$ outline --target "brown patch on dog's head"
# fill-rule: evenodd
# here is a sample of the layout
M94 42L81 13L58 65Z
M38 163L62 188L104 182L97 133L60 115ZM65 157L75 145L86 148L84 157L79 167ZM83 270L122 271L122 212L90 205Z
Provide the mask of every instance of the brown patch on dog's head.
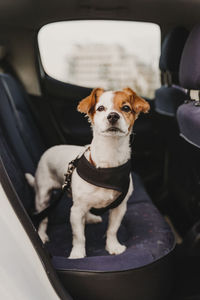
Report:
M113 100L114 102L114 108L122 114L126 121L129 125L129 130L131 129L140 112L142 112L146 113L149 111L150 107L147 101L137 95L134 91L129 88L126 88L122 90L124 91L119 91L115 92L115 95Z
M91 119L93 119L93 117L95 110L95 106L98 101L99 97L103 94L104 90L101 88L96 88L94 89L93 89L90 95L82 100L80 102L77 108L79 112L87 114L90 118Z
M123 89L123 91L128 95L129 95L133 111L138 114L141 112L146 113L148 113L150 108L150 106L148 102L142 98L137 95L131 88L128 87Z
M135 115L137 114L133 113L132 106L130 99L130 96L125 93L126 92L120 91L118 91L113 94L115 94L113 99L114 105L114 109L122 114L127 123L128 124L130 129L133 125L136 118L135 119ZM128 111L124 111L123 108L124 107L128 109L129 107L129 110Z

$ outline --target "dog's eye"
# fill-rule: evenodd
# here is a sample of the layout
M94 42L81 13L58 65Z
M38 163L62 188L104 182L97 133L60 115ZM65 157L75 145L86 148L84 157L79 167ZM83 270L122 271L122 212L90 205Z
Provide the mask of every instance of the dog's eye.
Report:
M129 112L131 110L129 106L127 105L125 105L120 109L125 112Z
M105 109L106 108L102 105L98 107L97 110L100 111L104 111Z

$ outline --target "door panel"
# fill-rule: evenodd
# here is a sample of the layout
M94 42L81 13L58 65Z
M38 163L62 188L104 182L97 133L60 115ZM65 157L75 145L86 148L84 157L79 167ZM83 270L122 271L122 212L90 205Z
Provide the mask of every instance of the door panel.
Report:
M90 143L92 136L90 126L88 122L86 117L77 111L77 106L80 100L88 96L92 89L73 85L61 82L54 79L46 75L42 81L42 86L44 95L48 100L52 112L61 134L64 138L64 141L68 144L84 145Z

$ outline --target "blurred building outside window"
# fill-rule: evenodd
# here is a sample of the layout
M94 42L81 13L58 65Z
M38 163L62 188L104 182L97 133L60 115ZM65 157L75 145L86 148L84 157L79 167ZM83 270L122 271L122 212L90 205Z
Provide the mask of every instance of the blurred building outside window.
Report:
M158 25L152 23L148 23L124 21L65 21L46 25L39 31L38 40L42 64L46 73L50 76L58 80L75 85L92 88L97 87L101 87L108 90L117 90L129 86L139 94L153 99L155 90L160 84L160 78L158 65L160 53L160 29Z

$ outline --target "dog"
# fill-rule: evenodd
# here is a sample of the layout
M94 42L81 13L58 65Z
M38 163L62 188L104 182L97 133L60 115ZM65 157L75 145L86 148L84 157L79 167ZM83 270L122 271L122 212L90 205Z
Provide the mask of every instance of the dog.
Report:
M87 160L97 168L111 168L120 166L126 163L131 158L130 139L130 135L135 121L138 117L139 113L147 113L150 107L147 101L140 97L131 88L125 88L120 91L105 91L101 88L95 88L88 97L84 98L78 105L78 111L85 114L88 118L93 130L93 138L90 147L86 147L67 145L54 146L45 152L40 159L34 178L31 174L25 174L28 182L35 190L36 195L35 199L36 209L39 212L48 205L52 189L56 189L61 188L68 163L76 157L83 154ZM72 175L71 186L73 203L70 214L70 221L73 235L72 248L69 258L73 259L86 257L84 227L86 223L98 223L102 221L101 217L91 213L91 208L101 208L106 206L113 202L119 196L120 192L115 190L101 187L91 184L80 177L75 168ZM130 173L130 182L126 196L118 206L109 210L109 218L108 227L106 235L106 249L110 254L115 255L119 254L125 251L126 247L120 244L117 238L117 232L127 208L127 202L133 191L133 185ZM46 232L48 221L47 218L40 224L38 232L43 242L48 241L48 237Z

